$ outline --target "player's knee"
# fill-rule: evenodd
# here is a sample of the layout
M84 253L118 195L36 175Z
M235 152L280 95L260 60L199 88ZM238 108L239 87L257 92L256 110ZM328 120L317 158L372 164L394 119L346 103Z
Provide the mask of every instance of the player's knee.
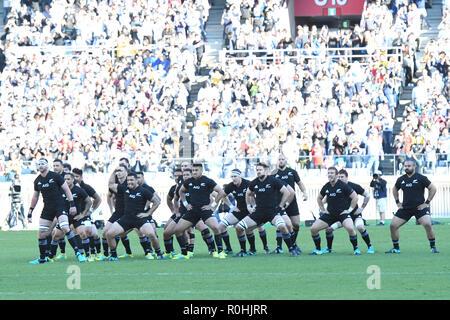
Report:
M236 230L239 230L241 232L245 232L245 231L248 227L245 221L243 220L241 220L236 226Z

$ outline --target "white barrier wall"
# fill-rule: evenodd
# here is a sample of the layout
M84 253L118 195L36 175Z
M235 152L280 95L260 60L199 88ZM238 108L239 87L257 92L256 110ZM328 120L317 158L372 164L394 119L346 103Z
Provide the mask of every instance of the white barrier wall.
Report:
M304 178L303 181L307 189L309 201L303 202L301 192L296 188L298 196L298 203L300 210L302 221L313 219L312 212L318 218L319 211L316 199L321 188L327 181L325 175L313 178ZM437 193L431 205L432 217L437 218L450 218L450 180L447 175L444 176L428 176L431 181L437 186ZM166 197L170 187L175 183L166 173L145 173L147 183L156 189L162 201L160 206L153 216L159 224L165 221L170 217L171 213L166 203ZM84 174L84 181L94 187L102 199L101 208L103 219L107 220L111 214L106 202L107 184L109 174ZM24 201L25 215L27 214L33 191L33 182L37 175L24 175L21 177L22 191L22 196ZM0 204L4 209L0 211L0 220L2 227L10 208L10 199L8 196L10 186L10 182L4 182L0 184ZM382 177L388 182L388 205L386 214L386 218L390 219L396 210L396 205L392 195L392 188L397 177L391 176ZM375 201L372 197L362 216L368 220L373 220L377 219L375 208ZM358 183L372 194L372 190L369 186L372 177L351 177L350 181ZM33 215L33 223L29 228L37 228L39 218L42 208L42 197L40 197L38 204L35 209ZM215 179L218 184L222 185L232 180L229 179L222 180ZM362 203L361 196L358 204Z

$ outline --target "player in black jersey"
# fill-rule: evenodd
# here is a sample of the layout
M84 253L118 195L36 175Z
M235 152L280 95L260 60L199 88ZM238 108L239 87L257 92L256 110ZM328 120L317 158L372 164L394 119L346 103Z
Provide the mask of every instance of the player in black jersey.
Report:
M176 225L175 234L180 245L182 253L174 257L174 259L188 259L186 242L184 238L184 233L188 228L197 224L200 219L213 230L214 236L218 250L217 252L214 245L213 249L212 256L222 259L226 257L225 253L221 251L222 241L219 230L217 217L212 213L217 205L225 195L221 187L213 180L203 175L203 164L197 163L192 165L192 177L184 181L179 191L180 199L187 211L181 218ZM211 204L211 194L213 191L217 192L216 198ZM189 202L186 198L186 193L189 193Z
M90 209L92 202L85 190L75 184L73 173L68 173L64 173L64 178L72 194L77 211L76 215L69 215L69 224L71 228L77 232L81 239L81 245L80 252L88 258L90 256L89 245L89 240L84 222L90 216ZM56 254L58 243L56 241L64 237L64 233L58 228L57 228L51 243L51 253L49 258L53 258ZM69 207L69 202L65 194L63 194L67 210Z
M171 186L171 187L166 197L166 202L172 214L164 226L163 238L166 252L164 254L165 257L170 258L174 256L175 254L173 250L173 238L175 227L177 222L181 216L179 210L179 201L175 200L178 185L182 176L182 169L177 167L174 171L174 176L175 184Z
M356 192L349 186L340 180L338 178L338 170L334 167L330 167L327 172L329 182L323 186L317 198L317 202L322 214L319 219L316 220L311 227L311 235L315 244L316 249L310 254L317 255L322 254L321 248L319 231L327 228L337 221L341 222L343 226L349 234L351 243L352 243L355 255L361 255L357 245L357 236L353 226L353 221L350 214L356 206L358 200ZM326 197L327 208L324 207L323 199ZM349 204L349 198L350 200L350 207Z
M290 193L282 181L272 176L268 175L268 165L259 162L256 166L257 179L252 180L246 192L246 200L247 208L250 214L237 223L236 229L240 232L248 230L252 230L258 226L268 222L277 227L281 232L284 240L290 252L291 256L298 256L291 240L291 236L287 228L286 223L280 214L285 208L287 200L289 199ZM283 194L280 199L279 193Z
M72 194L67 184L61 175L49 170L48 160L41 158L38 163L38 168L39 174L34 183L34 190L28 215L28 222L32 223L32 213L39 199L39 195L42 194L44 205L40 218L39 225L38 239L40 258L29 262L33 264L45 263L49 261L47 254L47 238L50 233L49 228L56 217L61 228L69 242L76 252L78 260L83 263L86 260L79 251L72 232L69 227L69 223L64 201L62 197L62 192L65 193L70 205L69 214L75 215L77 212Z
M231 225L235 226L242 219L249 214L246 202L246 193L247 189L250 184L249 180L242 178L242 172L238 169L232 169L231 176L232 181L224 186L224 191L227 196L223 198L223 202L230 208L230 210L221 221L219 225L222 232L222 237L228 248L231 252L231 247L229 243L229 237L226 228ZM247 256L246 243L246 235L250 245L250 252L256 254L255 244L253 231L249 230L247 234L236 228L236 234L241 248L240 252L236 253L234 257L242 257ZM267 239L265 227L261 225L258 228L259 234L263 244L264 249L266 253L270 252L267 245ZM232 197L236 203L233 205L228 197Z
M101 250L101 242L98 230L95 224L92 220L95 216L99 214L100 209L100 205L102 201L101 197L91 185L85 183L83 179L83 171L78 168L73 168L72 170L76 183L84 190L85 190L89 197L93 200L91 208L90 207L91 215L84 222L89 239L90 247L90 256L87 261L98 260L96 261L103 260Z
M416 172L416 162L412 159L407 159L404 163L405 174L398 178L393 188L393 195L398 207L398 209L391 221L390 228L391 237L393 244L393 248L385 253L400 253L399 244L399 228L408 221L413 216L425 229L430 245L432 253L438 253L435 243L435 233L431 223L430 208L430 204L436 193L436 188L427 177ZM399 199L399 190L402 190L403 196L402 202ZM428 196L426 201L424 194L425 189L428 189Z
M109 247L106 235L111 225L116 221L123 215L124 211L124 198L123 189L121 189L116 193L112 192L112 190L108 189L111 194L113 194L110 208L112 212L111 216L106 223L102 233L103 256L101 256L101 260L106 260L109 255L108 251ZM120 164L113 172L110 178L113 178L116 184L119 184L125 186L127 185L127 178L128 170L125 164ZM117 242L120 239L116 239Z
M297 184L303 195L303 202L308 200L307 192L306 188L301 180L299 175L297 171L291 168L287 167L287 159L282 153L278 160L278 166L276 170L272 173L275 177L284 181L294 190L294 198L286 209L286 213L290 220L292 225L292 240L295 244L297 238L300 225L300 214L296 197L295 188ZM277 248L271 253L282 253L282 238L281 233L277 230ZM297 247L298 253L302 251Z
M153 245L156 255L158 259L164 259L161 252L160 247L155 231L150 222L153 211L146 208L152 208L157 199L157 195L148 189L138 185L136 173L132 172L127 175L127 185L119 184L115 183L114 176L111 176L108 184L110 189L118 195L123 194L124 204L124 208L123 215L111 225L106 234L111 253L108 261L118 261L116 249L117 243L115 237L135 228L139 230L144 236L149 238ZM149 261L155 259L148 249L145 256Z
M153 214L159 206L161 202L161 200L159 196L153 187L149 186L145 181L145 177L143 172L139 171L140 172L136 172L138 185L148 190L154 194L152 202L152 208L146 208L146 210L149 214L151 218L150 217L150 222L155 232L157 238L158 238L157 231L157 225L156 221L153 217ZM139 237L141 245L145 253L150 252L153 256L153 250L151 244L150 239L142 234L138 229L134 229L137 233Z
M362 213L365 208L370 200L370 193L358 184L348 181L348 173L345 169L341 169L338 173L338 179L350 186L356 193L358 195L364 198L361 208L357 205L350 214L354 224L356 228L360 233L368 248L367 254L374 254L374 249L371 243L369 234L367 230L364 225L364 221L362 217ZM337 229L342 227L341 222L336 222L326 229L326 234L327 246L322 251L322 253L333 253L332 246L333 241L334 237L333 231Z

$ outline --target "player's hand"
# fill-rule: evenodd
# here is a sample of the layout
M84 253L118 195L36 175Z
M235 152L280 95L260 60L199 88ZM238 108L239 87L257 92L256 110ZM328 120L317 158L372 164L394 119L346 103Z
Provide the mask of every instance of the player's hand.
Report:
M77 221L81 220L84 216L81 214L77 215L73 218L73 219Z
M32 218L30 217L31 218L27 218L28 223L31 224L32 222Z
M75 216L77 212L76 207L70 207L69 212L70 215Z
M139 213L137 216L137 217L142 218L146 218L148 215L145 213Z
M307 194L303 194L303 201L307 201L308 199L308 198Z
M358 208L355 213L355 215L357 215L362 214L363 208L358 207Z
M191 204L189 204L186 206L185 207L187 211L191 211L193 208Z
M327 211L326 209L322 211L321 209L322 214L330 214L328 210Z
M348 209L343 211L339 214L341 215L350 214L350 212Z
M235 212L240 212L240 211L237 207L236 205L235 207L232 207L234 208L230 211Z
M418 210L422 210L429 207L429 205L425 203L422 204L417 207Z
M398 209L403 209L402 203L400 202L398 203L397 204Z

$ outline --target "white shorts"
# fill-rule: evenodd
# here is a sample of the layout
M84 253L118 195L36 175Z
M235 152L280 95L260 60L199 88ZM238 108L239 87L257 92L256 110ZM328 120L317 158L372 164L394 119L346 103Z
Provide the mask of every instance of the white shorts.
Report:
M376 199L376 208L377 212L385 213L387 208L387 198L378 198L380 199Z

